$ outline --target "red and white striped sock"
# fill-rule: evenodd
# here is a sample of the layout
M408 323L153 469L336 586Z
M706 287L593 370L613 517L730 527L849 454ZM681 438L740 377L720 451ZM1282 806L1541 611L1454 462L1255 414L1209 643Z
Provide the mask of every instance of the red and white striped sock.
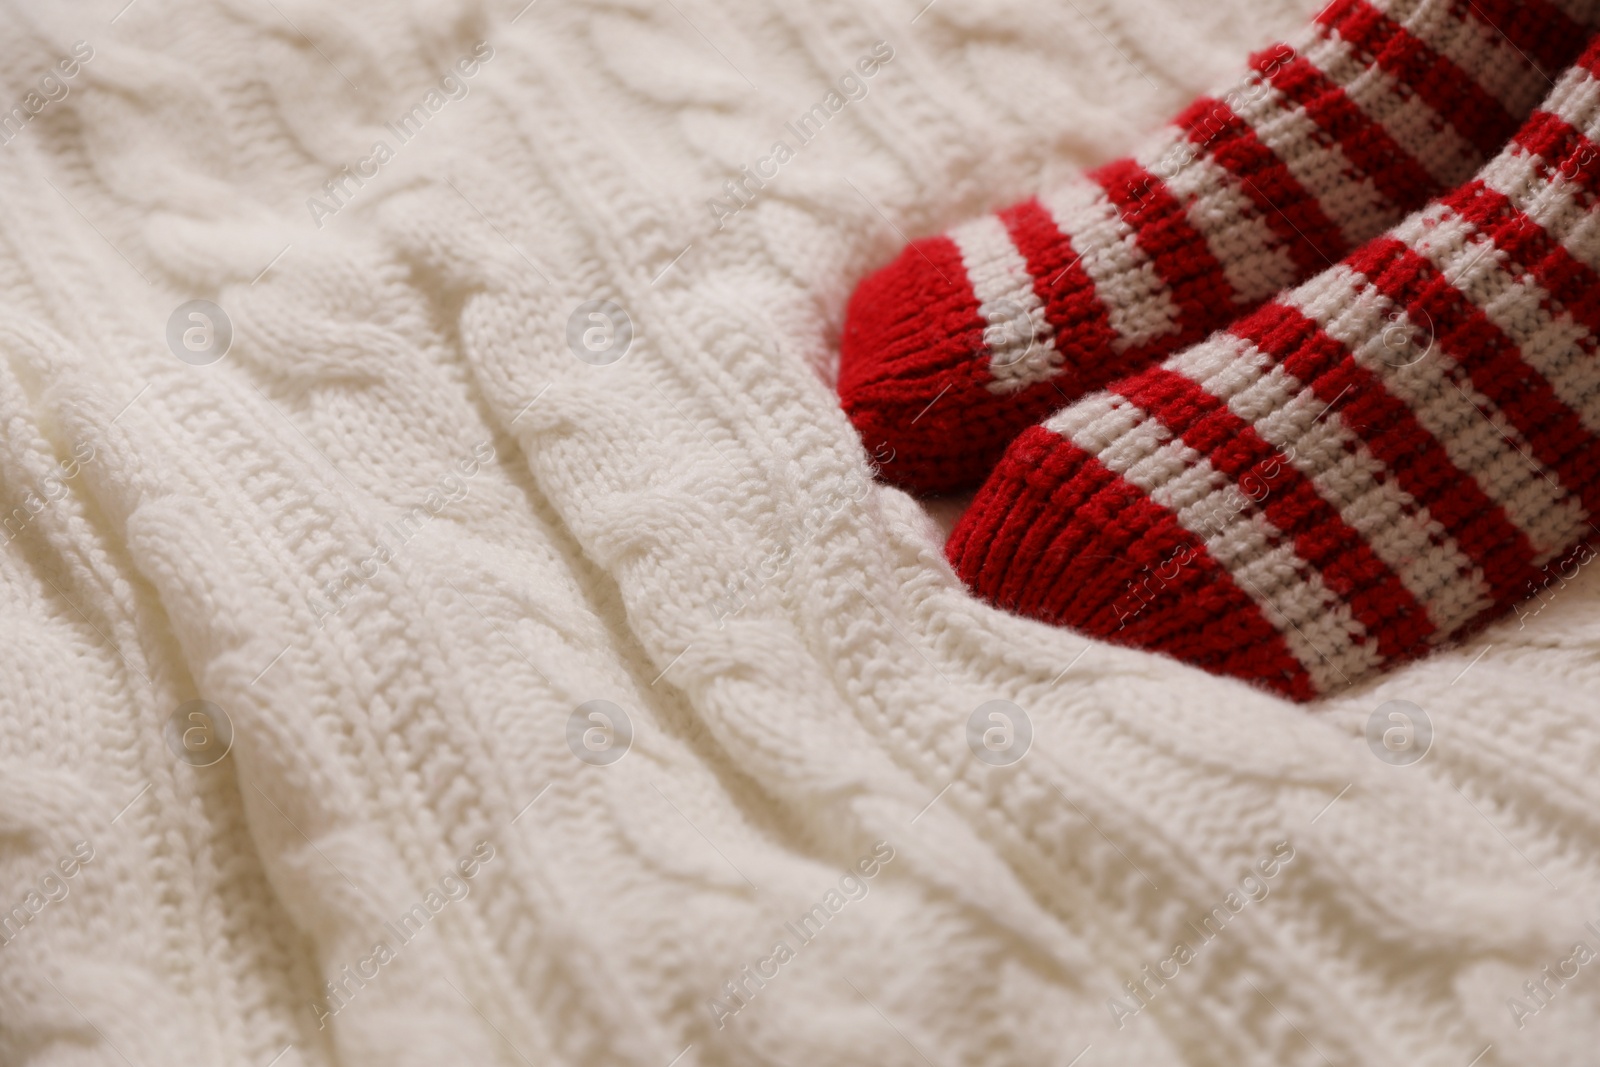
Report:
M1309 277L1470 175L1505 143L1600 22L1600 2L1585 0L1334 0L1295 45L1275 44L1252 58L1247 75L1229 92L1197 101L1132 157L1101 167L1065 187L910 245L895 262L862 282L850 304L842 337L839 390L843 406L871 450L894 455L882 470L886 479L920 492L947 492L979 482L1017 433L1064 404L1193 343L1285 288Z
M1425 651L1503 614L1562 572L1593 558L1600 486L1600 37L1504 149L1471 180L1317 276L1199 344L1064 409L1016 439L951 535L947 556L975 592L1009 609L1263 684L1295 699L1310 699Z

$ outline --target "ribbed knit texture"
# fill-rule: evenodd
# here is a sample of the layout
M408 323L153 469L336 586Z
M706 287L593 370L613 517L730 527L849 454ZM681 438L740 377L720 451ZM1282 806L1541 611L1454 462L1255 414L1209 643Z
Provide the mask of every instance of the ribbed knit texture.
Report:
M1016 441L951 536L949 556L975 590L1015 610L1266 685L1302 701L1346 686L1472 630L1593 559L1600 505L1600 228L1600 91L1598 42L1480 175L1331 268L1208 340L1055 415Z
M37 487L53 497L0 550L0 910L21 907L51 869L69 889L0 948L0 1065L28 1067L669 1067L986 1067L1067 1067L1143 1067L1323 1064L1463 1066L1573 1067L1600 1045L1600 986L1587 969L1519 1032L1504 1003L1598 918L1600 595L1587 570L1536 617L1419 664L1306 713L1249 686L993 610L967 594L942 558L940 530L903 494L875 482L830 381L849 285L915 233L1023 194L1052 160L1104 158L1313 11L1270 0L1051 2L763 2L596 0L395 5L366 0L201 1L100 5L10 4L0 36L0 102L19 100L81 38L95 56L0 154L0 491L7 516ZM882 40L895 58L722 230L705 205ZM720 1030L707 1007L882 839L897 855ZM496 855L324 1028L310 1005L482 840ZM1106 1003L1162 960L1286 840L1295 858L1121 1030ZM1435 716L1435 750L1408 769L1380 764L1360 738L1378 703L1412 699ZM212 299L234 320L233 349L210 367L178 362L163 337L174 307ZM632 317L632 348L609 367L579 361L566 340L572 313L589 300L615 300ZM207 769L174 758L165 726L194 697L227 710L234 749ZM633 749L609 767L580 763L567 745L572 712L595 699L627 709ZM966 742L973 710L1000 699L1031 716L1033 745L1012 767L979 762ZM494 57L403 146L388 130L481 40ZM317 230L305 202L382 138L396 153ZM435 493L453 498L403 543L389 530ZM73 477L47 481L81 441L95 450ZM69 879L56 866L83 839L95 856ZM330 582L349 601L333 615L319 606Z
M950 492L975 485L1019 432L1051 411L1204 337L1285 287L1306 279L1473 173L1511 135L1600 20L1600 6L1586 0L1466 3L1450 0L1333 0L1302 35L1256 52L1233 88L1197 99L1134 153L1039 196L913 244L856 290L842 336L841 401L870 450L894 457L882 467L889 481L922 492Z

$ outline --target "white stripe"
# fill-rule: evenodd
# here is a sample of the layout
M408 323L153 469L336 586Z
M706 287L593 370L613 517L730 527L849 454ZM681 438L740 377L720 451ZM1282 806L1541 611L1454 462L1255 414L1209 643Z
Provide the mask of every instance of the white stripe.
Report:
M1362 173L1345 155L1341 145L1328 139L1304 108L1294 105L1266 80L1258 78L1242 87L1237 99L1228 101L1238 116L1253 129L1258 139L1275 154L1292 176L1317 201L1323 212L1339 229L1348 248L1357 247L1400 220L1404 213L1382 195L1369 176Z
M1051 418L1044 425L1095 456L1107 468L1147 494L1152 502L1172 513L1179 523L1205 546L1208 556L1231 575L1238 588L1256 603L1322 692L1377 667L1382 659L1362 625L1352 617L1349 606L1323 584L1319 573L1296 555L1292 543L1259 512L1229 479L1210 465L1209 461L1128 400L1113 394L1099 392Z
M1136 157L1140 165L1164 180L1169 193L1183 206L1188 221L1203 237L1234 291L1236 303L1257 303L1298 280L1299 273L1285 245L1244 190L1238 178L1203 153L1181 168L1173 165L1197 148L1183 130L1168 126L1164 136L1153 139L1146 151Z
M1443 187L1449 188L1469 178L1482 162L1482 155L1412 91L1379 67L1365 63L1349 44L1335 36L1309 50L1305 57L1335 82L1364 113L1378 124Z
M1102 188L1090 180L1068 182L1055 192L1040 198L1041 204L1081 258L1079 264L1095 285L1096 295L1107 311L1109 324L1119 339L1113 345L1119 351L1139 346L1176 331L1180 314L1167 288L1136 241L1135 234Z
M985 323L984 339L989 355L990 391L999 394L1011 393L1053 376L1064 360L1054 346L1052 331L1024 260L999 217L990 213L955 228L948 233L959 250L969 282L980 305L978 310Z
M1544 467L1530 461L1531 451L1513 426L1467 380L1455 381L1450 372L1455 365L1444 353L1435 351L1429 323L1413 323L1404 310L1388 300L1360 275L1341 264L1282 297L1284 302L1317 322L1328 335L1351 351L1357 363L1379 377L1389 393L1408 407L1421 425L1437 440L1457 469L1475 480L1485 494L1504 509L1511 522L1523 531L1537 552L1536 567L1574 542L1583 525L1582 504L1559 488Z
M1247 388L1259 379L1261 354L1246 340L1228 332L1219 332L1203 344L1193 346L1172 356L1163 364L1165 368L1202 384L1206 391L1219 400L1226 401L1236 393Z
M1190 378L1246 422L1308 479L1315 490L1366 543L1425 609L1441 640L1491 606L1492 594L1480 570L1424 507L1401 488L1383 463L1373 456L1359 436L1345 428L1337 411L1250 342L1229 336L1227 345L1206 345L1225 355L1225 360L1191 358L1187 353L1168 362L1169 368ZM1245 487L1257 495L1275 490L1271 469L1256 473L1261 488Z
M1103 462L1122 462L1115 457L1108 461L1103 454L1114 448L1140 448L1138 444L1124 440L1135 430L1143 427L1145 432L1157 434L1156 445L1168 437L1156 421L1146 419L1141 411L1124 398L1107 392L1096 392L1059 411L1041 424L1045 429L1073 441L1086 451L1101 457ZM1127 466L1139 457L1135 457L1120 465ZM1140 455L1148 453L1146 448Z

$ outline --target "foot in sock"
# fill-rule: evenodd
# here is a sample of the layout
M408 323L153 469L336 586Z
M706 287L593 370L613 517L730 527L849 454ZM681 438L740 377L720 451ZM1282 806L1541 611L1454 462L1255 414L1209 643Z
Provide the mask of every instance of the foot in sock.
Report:
M862 282L850 304L842 337L839 388L842 404L870 449L895 454L882 476L918 492L949 492L977 484L1016 435L1051 411L1207 336L1287 286L1301 282L1469 176L1504 144L1600 21L1600 2L1587 0L1335 0L1295 45L1279 44L1257 54L1234 90L1198 101L1136 152L1052 192L909 246L895 262Z
M1422 653L1504 614L1557 575L1593 558L1600 484L1600 37L1511 141L1479 175L1324 272L1208 339L1066 408L1017 437L954 530L946 552L963 579L984 598L1021 613L1265 685L1294 699L1311 699Z

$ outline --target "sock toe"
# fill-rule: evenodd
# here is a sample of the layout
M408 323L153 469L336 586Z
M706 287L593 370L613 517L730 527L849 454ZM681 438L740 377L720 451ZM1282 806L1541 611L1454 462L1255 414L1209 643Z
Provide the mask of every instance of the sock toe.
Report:
M841 342L840 401L869 451L879 458L885 478L919 492L935 493L952 491L979 479L984 471L963 448L972 395L984 393L977 380L985 327L955 243L943 235L913 242L893 262L862 281L849 304Z
M1008 610L1118 644L1170 655L1194 666L1257 683L1297 701L1315 697L1317 685L1258 606L1208 554L1204 545L1169 512L1070 440L1037 425L1014 441L953 531L945 551L959 575L975 594Z

